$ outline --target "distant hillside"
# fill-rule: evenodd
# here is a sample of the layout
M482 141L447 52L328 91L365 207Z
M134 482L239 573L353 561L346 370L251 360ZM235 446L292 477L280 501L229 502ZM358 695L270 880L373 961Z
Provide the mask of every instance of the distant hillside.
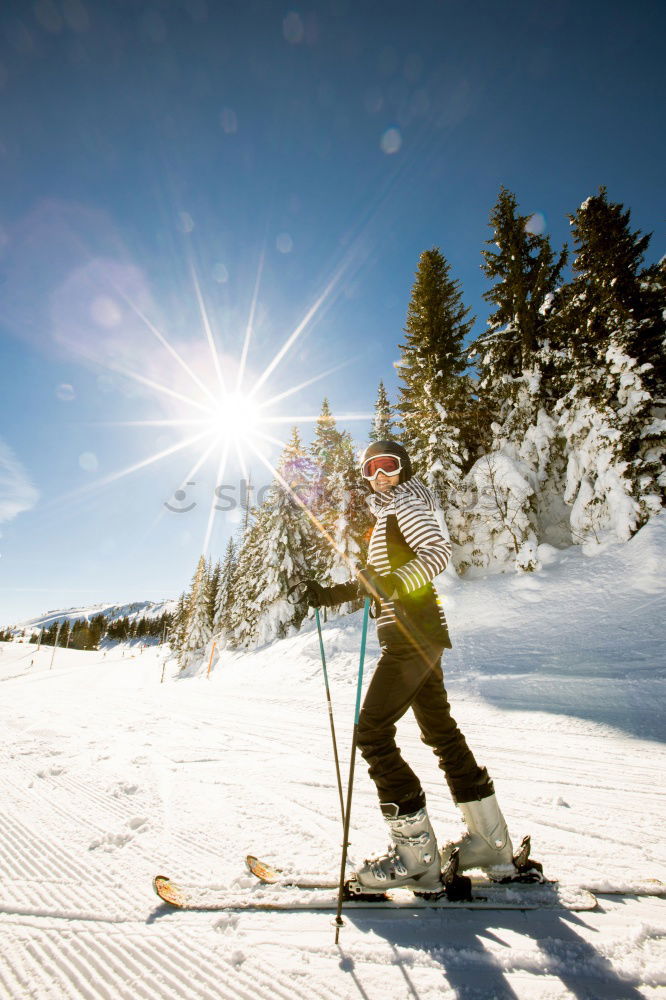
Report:
M68 621L71 623L82 620L89 621L94 617L101 614L110 623L126 617L130 622L143 618L156 618L165 613L173 613L176 608L177 600L165 600L158 602L140 601L123 604L107 604L51 610L39 616L6 627L14 638L29 637L34 632L42 628L47 629L55 623Z

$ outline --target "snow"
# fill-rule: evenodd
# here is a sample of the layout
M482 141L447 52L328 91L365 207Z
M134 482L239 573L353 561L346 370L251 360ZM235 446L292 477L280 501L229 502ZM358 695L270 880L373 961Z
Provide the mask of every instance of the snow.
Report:
M55 651L26 644L0 643L0 698L2 833L0 840L0 995L4 1000L194 998L397 998L657 998L666 988L666 898L604 895L604 889L666 874L664 768L664 563L666 556L666 517L652 520L626 544L609 544L592 557L578 547L561 550L542 543L537 551L541 568L533 573L462 580L443 575L440 586L455 644L444 663L454 714L479 758L491 772L515 842L528 831L549 876L596 887L600 907L591 912L351 911L336 948L330 914L313 913L191 913L167 911L152 894L151 879L158 872L253 891L242 858L250 852L294 871L335 875L339 859L341 828L317 633L310 629L247 654L222 651L208 680L205 663L188 679L174 679L170 660L162 684L163 648ZM323 632L345 783L360 641L360 615L328 620ZM423 780L435 829L442 838L457 835L458 818L441 777L410 716L400 723L399 744ZM372 784L358 761L351 824L351 856L360 859L386 842ZM378 651L374 637L368 647L366 684Z

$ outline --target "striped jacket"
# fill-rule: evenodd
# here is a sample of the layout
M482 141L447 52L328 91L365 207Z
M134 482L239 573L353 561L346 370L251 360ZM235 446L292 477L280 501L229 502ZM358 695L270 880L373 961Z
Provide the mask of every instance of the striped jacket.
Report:
M435 502L431 491L416 477L395 486L382 493L374 493L365 499L376 520L369 543L368 563L379 574L393 573L400 581L401 596L391 601L382 601L377 620L378 633L381 644L404 636L405 628L415 639L424 639L451 647L443 608L431 580L445 569L451 554L451 546L442 533L435 516ZM359 595L359 584L339 584L332 589L341 602Z
M415 476L409 480L382 493L374 493L365 499L376 520L369 544L368 563L380 574L392 572L401 582L401 596L398 600L382 602L377 624L380 640L385 629L395 628L401 620L410 631L419 631L436 638L439 631L446 646L450 646L445 615L439 598L430 581L445 569L451 554L451 546L442 533L435 516L435 503L432 492Z

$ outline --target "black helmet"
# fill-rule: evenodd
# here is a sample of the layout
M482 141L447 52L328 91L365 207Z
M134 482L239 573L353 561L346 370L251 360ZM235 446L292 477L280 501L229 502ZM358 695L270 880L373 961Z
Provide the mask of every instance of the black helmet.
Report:
M392 455L399 458L402 466L399 479L399 483L405 482L412 478L413 472L410 458L406 450L400 443L390 440L384 440L382 441L372 442L364 451L361 461L361 469L369 458L375 457L386 454Z

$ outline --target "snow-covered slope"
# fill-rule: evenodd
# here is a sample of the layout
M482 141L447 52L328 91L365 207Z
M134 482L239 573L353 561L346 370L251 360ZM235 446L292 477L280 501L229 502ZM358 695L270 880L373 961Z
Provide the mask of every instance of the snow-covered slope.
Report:
M11 626L15 637L23 636L30 637L32 633L41 628L47 629L55 622L83 620L87 621L102 613L109 622L126 617L131 621L135 619L159 617L163 613L173 613L176 608L177 601L172 599L158 602L146 601L140 601L123 604L102 604L52 610L34 618L29 619Z
M10 998L271 998L537 998L657 998L666 989L666 900L599 894L599 910L583 913L350 912L338 949L326 914L176 913L161 909L151 891L151 876L159 871L238 887L250 884L241 859L250 851L294 869L331 874L339 862L341 825L316 631L311 629L249 655L223 652L212 673L175 680L157 650L57 651L50 670L51 650L0 643L0 827L0 996ZM665 878L664 595L661 570L666 556L666 522L660 518L630 541L589 559L579 550L541 552L544 568L534 575L442 584L455 643L444 664L455 716L493 778L515 840L528 831L549 875L598 887L653 876ZM327 622L324 633L341 755L346 776L360 635L359 615ZM457 816L432 755L420 742L412 717L400 722L400 746L423 780L436 830L442 838L457 834ZM351 822L351 856L357 860L386 842L373 788L359 760ZM366 684L378 649L374 639L368 645Z

